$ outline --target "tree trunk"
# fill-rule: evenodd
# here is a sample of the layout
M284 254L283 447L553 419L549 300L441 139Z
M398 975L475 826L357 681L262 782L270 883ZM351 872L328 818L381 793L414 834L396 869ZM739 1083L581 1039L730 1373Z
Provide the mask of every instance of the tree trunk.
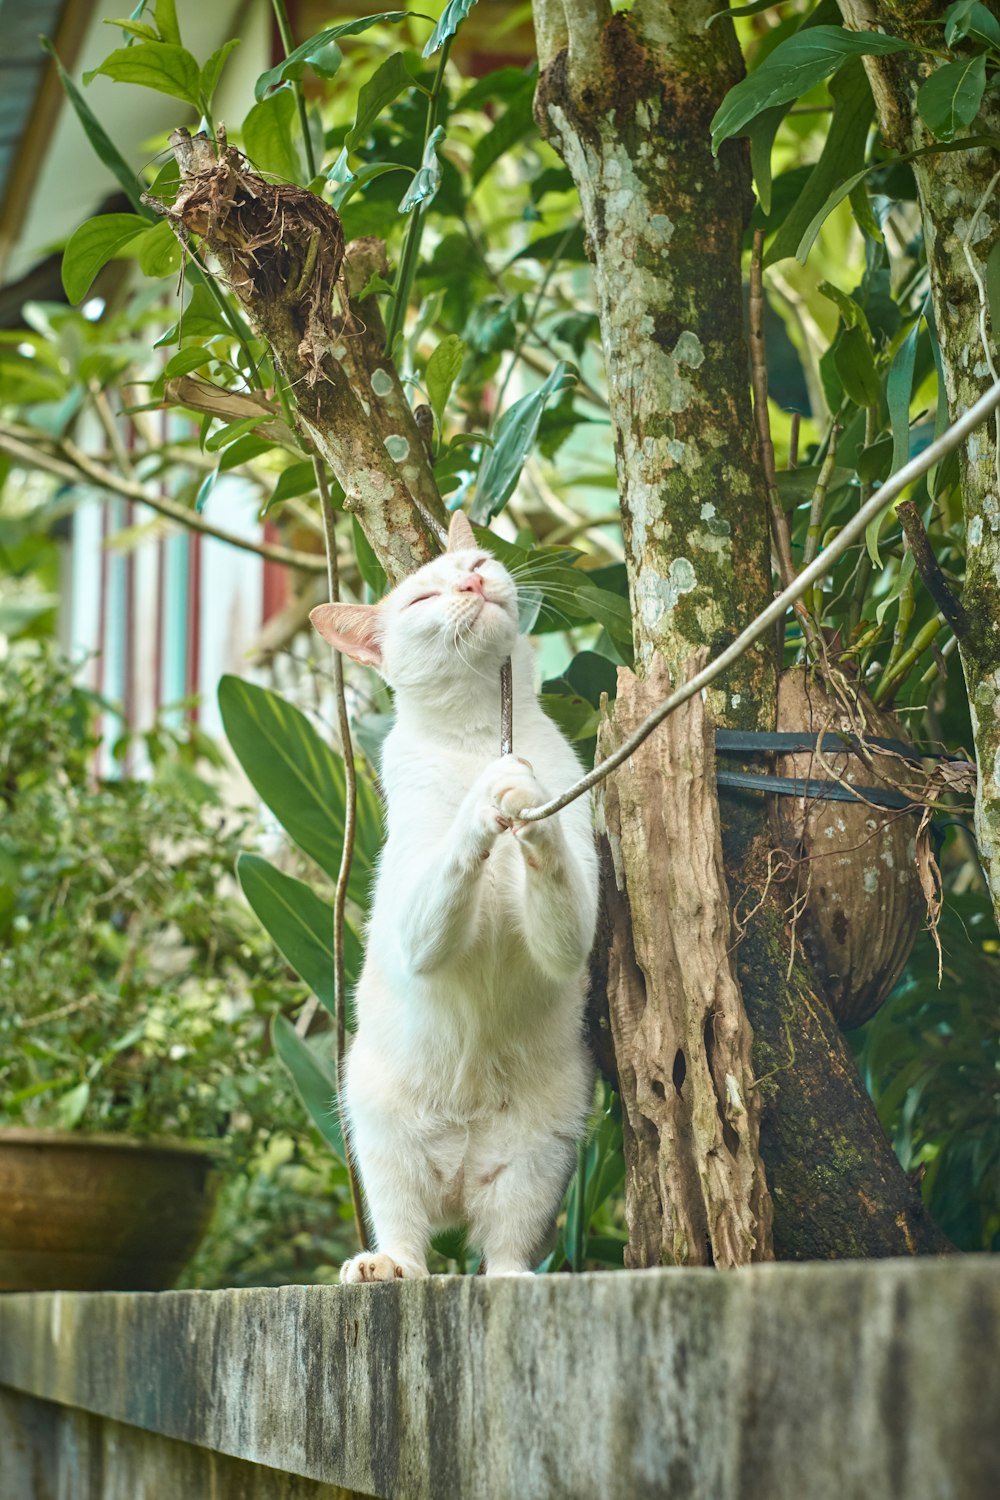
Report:
M992 327L983 271L990 252L1000 241L999 159L995 147L926 156L913 162L929 260L934 318L941 351L950 420L954 421L997 380L999 329ZM970 625L959 641L974 732L978 770L976 829L979 852L1000 923L1000 418L996 416L970 436L958 452L968 557L962 601ZM905 153L934 143L914 107L917 87L935 66L932 60L915 60L911 53L865 59L883 135L892 147ZM947 5L937 0L839 0L846 24L856 30L877 29L926 45L943 46L942 39L927 23L942 18ZM1000 136L1000 104L993 87L967 134ZM993 0L987 8L1000 20L1000 6Z
M751 199L744 144L727 142L716 162L709 147L709 120L743 67L731 23L707 24L716 0L638 0L631 12L612 15L605 0L535 0L540 67L535 116L573 174L580 196L601 317L633 610L637 670L644 675L659 654L675 682L698 647L716 653L771 599L765 483L756 454L742 309L741 243ZM760 878L768 845L762 798L727 798L723 846L735 896L760 889L759 913L735 952L736 975L716 945L731 928L731 897L707 822L702 829L698 878L668 830L691 827L691 775L713 772L693 717L687 719L692 738L655 749L656 774L638 757L616 774L609 792L607 822L615 854L608 1000L626 1123L626 1201L632 1265L674 1261L731 1263L768 1256L766 1195L755 1143L755 1111L761 1103L760 1146L774 1200L774 1251L781 1257L902 1254L943 1247L912 1185L900 1171L836 1025L799 968L790 975L782 914ZM714 721L748 729L774 728L775 662L769 650L748 653L707 700ZM735 1154L726 1139L726 1082L713 1075L705 1021L718 1014L721 991L738 1060L749 1015L757 1086L733 1064L736 1092L751 1108ZM626 679L608 747L651 691ZM686 962L684 925L714 936L698 962ZM724 1234L718 1227L720 1184L732 1195ZM703 1044L691 1040L701 1020Z

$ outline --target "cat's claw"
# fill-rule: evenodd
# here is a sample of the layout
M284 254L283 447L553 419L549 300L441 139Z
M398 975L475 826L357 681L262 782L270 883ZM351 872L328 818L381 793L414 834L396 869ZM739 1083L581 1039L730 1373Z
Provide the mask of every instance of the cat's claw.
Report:
M425 1277L428 1272L412 1263L401 1263L387 1254L376 1252L363 1252L344 1263L341 1268L340 1277L341 1284L370 1283Z

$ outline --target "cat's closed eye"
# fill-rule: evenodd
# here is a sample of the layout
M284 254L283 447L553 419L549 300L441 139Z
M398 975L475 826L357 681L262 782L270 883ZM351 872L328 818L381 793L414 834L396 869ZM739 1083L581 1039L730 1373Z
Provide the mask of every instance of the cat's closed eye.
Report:
M408 608L417 603L439 596L438 591L429 591L415 597L409 601L406 607Z

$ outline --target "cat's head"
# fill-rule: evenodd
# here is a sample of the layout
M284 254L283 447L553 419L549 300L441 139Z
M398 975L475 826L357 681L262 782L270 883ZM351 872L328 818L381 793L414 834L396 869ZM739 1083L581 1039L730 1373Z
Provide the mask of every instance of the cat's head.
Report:
M447 551L413 573L375 605L325 603L312 610L310 618L317 631L334 647L359 662L375 667L394 688L463 674L480 675L512 653L518 635L518 606L515 582L505 567L477 542L469 522L460 511L451 518Z

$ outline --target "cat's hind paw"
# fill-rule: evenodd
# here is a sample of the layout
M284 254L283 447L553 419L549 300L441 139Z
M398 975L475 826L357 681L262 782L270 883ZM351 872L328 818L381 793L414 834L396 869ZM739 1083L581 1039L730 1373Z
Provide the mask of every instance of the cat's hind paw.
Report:
M353 1257L342 1265L340 1273L341 1284L385 1282L400 1279L424 1278L428 1273L425 1269L409 1261L400 1262L388 1254L366 1251Z

